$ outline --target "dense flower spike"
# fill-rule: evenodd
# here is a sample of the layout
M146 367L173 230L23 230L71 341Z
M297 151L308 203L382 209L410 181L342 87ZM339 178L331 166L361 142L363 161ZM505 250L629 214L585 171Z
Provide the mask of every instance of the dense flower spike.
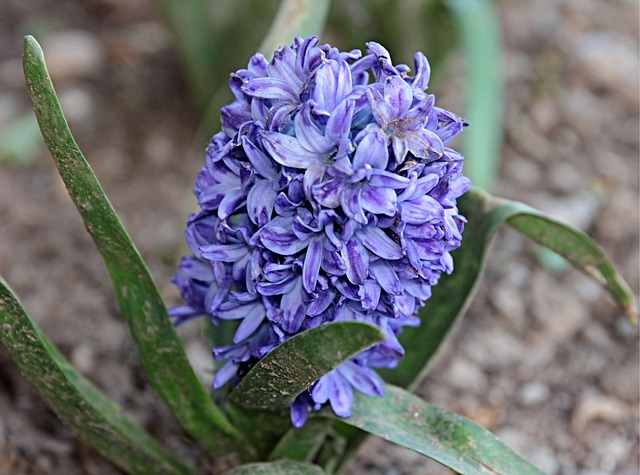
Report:
M178 323L206 314L217 324L224 320L240 321L230 345L213 349L214 359L227 361L215 376L214 387L237 383L250 365L295 334L327 322L353 320L369 322L381 327L387 334L386 341L362 353L325 375L297 398L291 410L292 423L298 427L305 423L308 411L328 403L339 417L349 417L354 389L371 396L383 393L383 383L372 367L393 368L405 354L396 337L404 326L418 326L417 311L428 298L441 273L454 270L450 252L459 246L465 219L457 212L456 199L470 188L470 181L462 175L463 156L446 145L468 124L458 116L435 106L434 96L426 93L430 70L424 54L416 53L414 77L405 65L393 66L388 51L375 42L368 43L364 58L358 49L344 54L312 37L276 51L271 63L257 53L246 68L231 75L230 86L237 100L222 109L222 131L214 135L207 150L206 164L198 175L194 191L202 211L188 218L186 238L193 255L183 258L174 281L187 304L170 311Z

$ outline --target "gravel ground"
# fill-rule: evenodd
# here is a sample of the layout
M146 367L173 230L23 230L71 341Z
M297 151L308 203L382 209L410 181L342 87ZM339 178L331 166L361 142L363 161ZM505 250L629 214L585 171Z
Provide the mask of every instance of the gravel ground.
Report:
M501 230L492 248L487 272L474 302L417 392L431 402L466 415L491 430L551 475L635 475L639 467L639 364L638 331L625 321L609 298L595 283L533 246L513 230ZM639 283L639 116L638 4L630 1L604 2L596 0L500 0L504 45L506 139L496 194L525 201L588 232L604 247L637 294ZM166 33L155 20L148 1L97 0L90 2L28 0L0 3L0 131L30 113L19 61L22 34L36 30L74 133L169 302L177 299L169 280L178 257L189 190L201 161L186 154L196 122ZM0 163L0 272L19 294L33 318L71 361L139 422L188 457L188 449L167 412L146 387L132 345L121 322L106 273L45 151L38 149L29 162ZM15 368L4 348L0 352L0 474L116 474L120 471L64 428ZM414 453L371 438L347 473L400 475L452 473ZM194 326L182 331L190 356L205 379L208 355ZM460 74L452 81L436 90L440 106L461 111ZM453 60L452 71L462 73L462 61Z

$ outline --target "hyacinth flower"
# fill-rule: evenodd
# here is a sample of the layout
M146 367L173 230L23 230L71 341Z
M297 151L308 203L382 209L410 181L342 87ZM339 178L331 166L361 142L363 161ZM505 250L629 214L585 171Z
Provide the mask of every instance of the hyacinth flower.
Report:
M463 156L446 145L468 124L459 116L435 106L435 96L426 93L430 70L425 55L416 53L413 75L406 65L393 65L388 51L375 42L368 43L366 55L357 50L344 53L311 37L277 50L271 63L257 53L245 68L231 75L230 86L237 100L222 109L222 131L213 136L194 190L201 210L188 218L186 236L192 255L183 258L174 280L186 304L171 310L177 324L206 314L216 326L226 319L239 321L232 343L213 349L214 359L226 362L216 374L213 386L236 385L251 366L291 336L328 322L359 321L375 324L386 332L386 340L339 365L298 396L290 409L293 426L303 426L310 410L318 410L328 403L339 417L350 416L354 389L372 397L383 393L383 383L374 368L394 368L405 354L397 338L403 327L418 325L417 310L427 301L441 274L454 271L450 252L460 246L465 220L458 212L455 200L470 188L470 181L462 174Z

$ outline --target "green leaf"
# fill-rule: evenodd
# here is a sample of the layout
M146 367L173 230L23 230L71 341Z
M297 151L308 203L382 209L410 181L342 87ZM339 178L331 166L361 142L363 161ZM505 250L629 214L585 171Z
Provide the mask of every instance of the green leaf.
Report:
M405 329L400 336L400 341L406 350L405 357L394 370L380 370L379 373L390 383L407 388L412 388L421 380L430 362L458 319L462 316L468 307L484 268L487 250L493 236L498 228L511 214L511 210L503 207L490 207L486 205L487 194L473 189L458 200L460 211L468 220L463 234L462 245L452 253L454 264L454 272L450 275L443 275L437 285L433 287L431 296L419 313L421 320L421 327Z
M330 429L330 421L323 418L310 418L301 429L291 428L282 438L269 456L269 460L276 460L284 458L304 462L309 462L313 460L326 438L327 434Z
M395 370L381 372L388 382L404 387L412 387L420 381L433 357L457 320L467 309L485 265L487 249L493 236L500 225L506 222L536 241L561 255L578 268L584 271L606 287L625 314L634 322L637 318L637 303L624 279L618 274L601 248L590 238L579 230L551 218L523 203L496 198L481 190L475 188L459 199L459 208L468 221L463 236L462 246L452 253L455 269L451 275L442 276L439 284L434 287L432 296L420 312L422 323L420 327L407 329L399 338L408 353Z
M541 475L543 472L511 450L490 432L462 416L432 405L398 387L386 385L384 397L370 397L357 393L354 402L351 416L341 421L431 458L459 473L470 475L514 475ZM330 417L336 417L329 411L325 412Z
M241 406L268 409L288 408L297 396L314 382L346 360L385 339L384 332L376 326L364 323L350 321L329 323L301 333L293 337L276 348L256 364L240 383L231 395L231 399Z
M24 43L23 63L28 87L40 128L60 174L88 230L103 258L114 286L121 309L139 352L144 369L150 384L167 404L188 434L201 444L211 455L227 452L239 435L213 403L193 372L151 275L104 193L100 185L73 138L61 109L46 68L41 48L33 37L27 36Z
M23 374L36 388L55 413L82 438L123 469L132 474L192 474L193 472L174 457L152 437L139 427L121 415L118 407L71 366L33 322L9 287L0 277L0 337Z
M502 79L500 27L492 0L446 0L445 4L449 7L460 34L467 66L466 105L464 114L470 125L463 134L463 148L465 155L465 174L470 177L475 185L487 190L491 190L496 176L502 141L503 128L502 124L503 90Z
M273 57L273 52L282 46L291 44L296 36L301 36L303 39L313 35L320 35L323 30L330 4L330 0L282 0L273 22L267 35L264 39L259 49L267 58Z
M589 237L581 231L569 225L556 220L524 204L520 203L494 199L501 206L509 207L516 211L508 220L508 224L536 242L557 253L566 259L575 267L581 270L598 282L608 290L623 312L631 322L637 323L638 309L634 296L625 280L618 273L602 249Z
M287 460L268 463L257 463L244 465L233 469L224 473L223 475L324 475L324 472L317 466L299 462Z

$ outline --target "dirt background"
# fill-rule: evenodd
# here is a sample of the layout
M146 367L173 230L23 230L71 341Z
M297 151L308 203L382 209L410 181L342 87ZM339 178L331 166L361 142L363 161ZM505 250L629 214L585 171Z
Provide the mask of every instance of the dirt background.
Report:
M550 474L574 475L639 474L639 364L638 331L626 322L608 297L595 283L533 246L514 231L504 229L493 244L488 271L471 308L417 392L429 401L477 420ZM501 169L495 194L528 202L587 231L606 249L637 295L639 282L639 120L638 3L633 1L567 0L500 0L498 4L503 28L506 130ZM93 0L89 1L3 0L0 4L0 134L30 114L19 60L23 34L37 31L72 130L169 303L177 303L177 296L169 281L179 257L184 219L192 204L188 192L203 158L188 155L197 121L167 33L158 23L149 0ZM0 162L0 272L18 293L31 315L73 364L123 407L125 412L187 457L188 449L170 417L147 387L118 310L105 270L47 154L41 147L25 147L22 156ZM66 429L21 376L4 348L0 348L0 474L117 474L121 472ZM452 473L412 452L372 438L364 447L348 474L444 474ZM448 83L437 85L438 105L461 111L462 60L453 59ZM188 352L203 380L208 380L209 355L199 328L181 329Z

